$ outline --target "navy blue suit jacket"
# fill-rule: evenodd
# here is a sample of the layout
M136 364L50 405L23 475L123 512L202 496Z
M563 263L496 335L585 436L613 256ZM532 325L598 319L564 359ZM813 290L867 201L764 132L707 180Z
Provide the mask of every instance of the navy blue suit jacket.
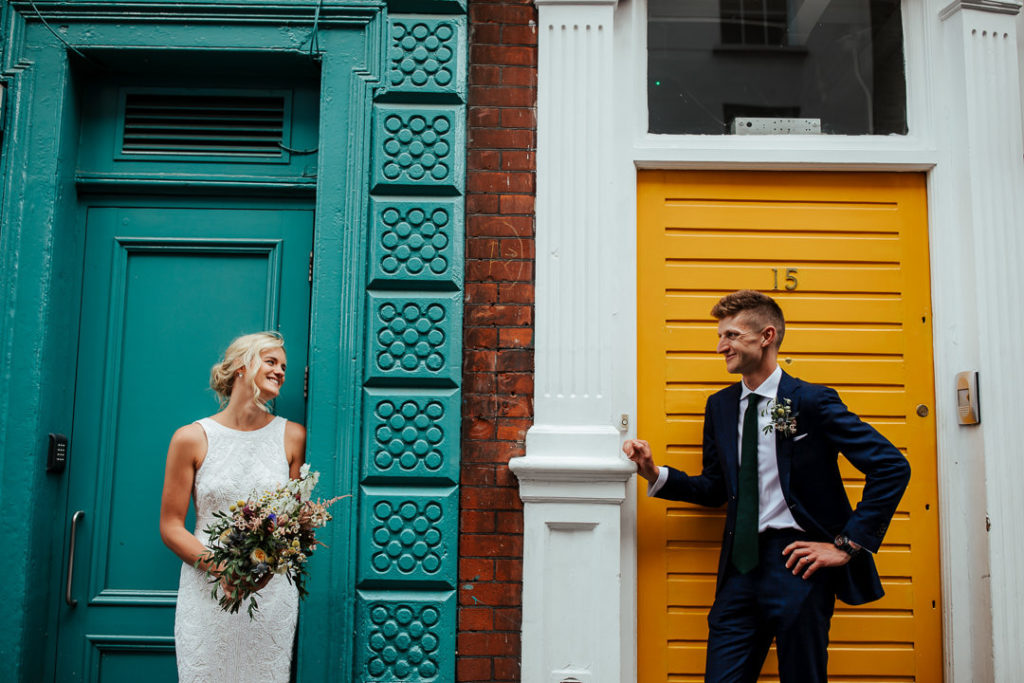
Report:
M883 591L871 553L877 551L909 480L911 467L902 453L876 430L849 411L832 388L801 381L783 372L776 400L791 399L798 432L792 437L776 432L776 447L781 488L792 515L812 540L830 542L841 533L869 551L859 553L843 567L830 569L837 597L850 605L862 604L882 597ZM738 461L738 427L741 386L739 382L711 395L706 406L703 437L703 470L693 477L670 467L667 481L656 497L716 507L727 504L727 514L718 571L718 589L721 585L730 555L736 520ZM862 499L855 510L851 506L842 483L838 463L839 452L866 476Z

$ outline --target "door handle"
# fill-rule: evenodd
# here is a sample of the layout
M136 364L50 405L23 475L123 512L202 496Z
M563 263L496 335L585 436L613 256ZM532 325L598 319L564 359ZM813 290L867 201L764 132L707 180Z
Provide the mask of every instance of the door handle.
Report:
M77 530L79 522L84 518L86 512L79 510L72 515L70 534L66 590L65 597L65 601L69 607L73 608L77 606L78 601L72 598L72 588L76 541Z

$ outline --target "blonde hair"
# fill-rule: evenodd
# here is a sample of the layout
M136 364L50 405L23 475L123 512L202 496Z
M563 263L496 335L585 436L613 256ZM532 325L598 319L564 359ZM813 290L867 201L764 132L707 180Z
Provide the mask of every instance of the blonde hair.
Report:
M256 405L269 412L266 402L260 400L260 391L256 383L256 374L261 362L261 354L265 351L278 348L284 350L284 340L280 333L273 331L265 331L240 336L233 340L226 349L221 360L211 368L210 386L217 395L222 409L228 402L233 390L238 371L243 368L246 370L246 378L252 391Z

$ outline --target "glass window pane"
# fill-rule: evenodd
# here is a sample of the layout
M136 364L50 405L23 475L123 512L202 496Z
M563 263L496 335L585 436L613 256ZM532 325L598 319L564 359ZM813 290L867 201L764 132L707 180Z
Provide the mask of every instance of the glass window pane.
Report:
M762 130L772 122L758 119L783 119L783 127L800 128L801 119L810 119L811 129L816 122L824 134L906 134L906 92L900 0L648 0L648 83L649 129L652 133L725 134L733 132L733 121L744 118L748 131Z

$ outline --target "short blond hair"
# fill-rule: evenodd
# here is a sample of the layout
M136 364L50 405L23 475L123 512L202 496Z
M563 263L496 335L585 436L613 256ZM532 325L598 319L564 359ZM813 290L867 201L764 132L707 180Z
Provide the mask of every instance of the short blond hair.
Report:
M261 354L265 351L278 348L284 350L284 341L282 335L275 331L265 331L239 336L230 343L219 362L211 368L210 386L218 396L221 407L227 404L232 393L238 370L246 368L246 376L254 395L254 401L261 409L270 411L265 401L260 400L260 391L256 383L256 374L261 362Z

